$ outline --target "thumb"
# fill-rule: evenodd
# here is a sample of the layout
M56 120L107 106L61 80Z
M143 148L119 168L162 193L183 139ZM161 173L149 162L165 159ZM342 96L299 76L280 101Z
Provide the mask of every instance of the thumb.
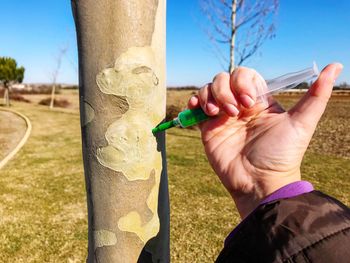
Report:
M315 128L325 109L329 99L332 93L333 86L336 79L339 75L343 68L342 64L338 63L334 63L328 65L323 69L315 83L312 85L308 91L301 99L289 112L292 120L304 126L309 127L315 129Z

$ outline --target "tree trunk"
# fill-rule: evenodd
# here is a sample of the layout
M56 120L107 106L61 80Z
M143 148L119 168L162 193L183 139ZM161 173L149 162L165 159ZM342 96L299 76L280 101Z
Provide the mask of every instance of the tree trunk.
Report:
M6 106L7 107L11 106L10 105L9 89L9 86L5 85L4 88L4 103Z
M237 4L237 0L232 0L231 25L231 30L230 49L230 54L229 69L229 73L232 73L235 67L235 57L234 59L235 53L235 45L236 27L236 14Z
M50 105L50 109L53 109L54 107L54 102L55 94L56 84L53 84L51 95Z
M87 195L89 232L88 262L169 262L169 210L165 152L165 143L164 132L155 138L150 130L165 118L165 0L71 0L77 31L79 58L80 100L84 166Z

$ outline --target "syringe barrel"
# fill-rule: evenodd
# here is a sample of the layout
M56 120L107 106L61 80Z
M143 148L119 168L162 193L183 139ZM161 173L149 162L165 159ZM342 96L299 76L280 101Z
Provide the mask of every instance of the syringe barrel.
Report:
M266 82L267 86L267 90L258 91L258 97L266 95L275 93L283 90L290 89L294 88L295 87L303 82L306 82L318 76L319 75L319 71L317 66L315 62L314 62L312 67L299 71L291 73L286 74L271 80L267 80Z
M199 108L195 109L188 109L184 111L180 112L177 118L179 123L181 127L187 127L195 125L210 118L210 117L206 115L202 109L203 108Z
M319 72L316 64L314 63L312 67L296 72L291 73L275 78L276 79L266 81L267 87L265 90L257 90L257 98L263 101L266 101L266 96L270 94L287 89L293 88L299 84L310 80L318 76ZM153 129L152 132L155 133L176 126L187 127L195 125L210 118L210 117L205 114L201 107L196 109L190 109L183 111L179 113L177 118L172 121L162 124Z

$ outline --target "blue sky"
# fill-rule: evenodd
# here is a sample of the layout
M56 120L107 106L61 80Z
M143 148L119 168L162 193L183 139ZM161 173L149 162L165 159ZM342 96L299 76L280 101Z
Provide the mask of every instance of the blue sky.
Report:
M348 28L350 24L350 17L346 14L350 7L350 1L344 0L312 0L304 1L280 0L280 7L276 20L277 29L275 38L265 42L259 53L248 61L245 65L254 68L267 78L275 77L281 74L311 66L312 61L316 61L320 68L333 61L338 61L344 64L344 70L338 82L346 81L350 83L350 32ZM77 83L77 54L74 25L69 0L26 0L0 0L2 17L0 27L1 36L0 41L0 56L9 56L13 57L26 68L25 82L50 82L51 75L55 67L55 59L61 47L69 46L68 52L64 58L58 81L64 83ZM188 85L196 85L200 86L210 81L215 74L223 69L212 51L212 47L205 34L198 25L200 21L205 21L198 5L199 0L167 0L167 81L169 86Z

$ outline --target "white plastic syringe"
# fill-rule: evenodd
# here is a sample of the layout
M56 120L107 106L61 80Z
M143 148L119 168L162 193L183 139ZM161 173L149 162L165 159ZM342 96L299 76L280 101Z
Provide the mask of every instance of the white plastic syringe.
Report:
M266 82L268 90L264 91L260 94L258 94L258 97L263 96L267 94L273 94L277 92L280 92L284 90L291 89L295 87L303 82L307 82L319 76L319 72L318 68L315 62L313 62L313 66L309 68L299 71L291 73L286 74L271 80L267 80Z
M283 91L283 90L290 89L304 82L309 81L317 77L319 73L316 63L314 62L312 67L299 71L291 73L286 74L271 80L266 81L267 86L267 90L263 90L257 91L257 97L263 101L265 100L266 96L272 94ZM152 130L153 134L170 128L176 126L187 127L195 125L212 117L207 116L201 108L195 109L190 109L183 111L178 114L178 117L171 121L166 122L159 125Z

